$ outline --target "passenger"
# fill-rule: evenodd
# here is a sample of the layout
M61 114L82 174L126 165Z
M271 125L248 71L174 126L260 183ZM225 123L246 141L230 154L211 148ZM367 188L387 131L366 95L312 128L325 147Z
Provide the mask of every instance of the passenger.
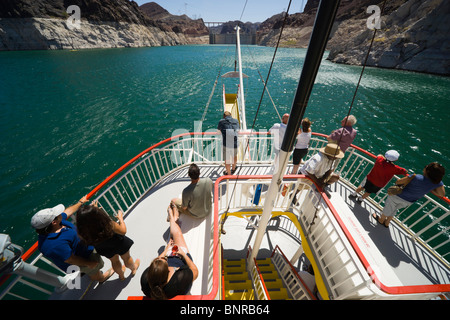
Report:
M300 168L300 172L306 175L312 179L321 189L322 187L329 197L331 197L326 188L330 185L338 181L340 176L334 172L338 162L339 161L335 161L344 157L344 153L336 144L332 143L328 143L325 147L320 149L316 154L306 161L304 165Z
M334 131L327 137L329 142L335 143L339 145L341 149L344 153L352 143L356 136L357 130L353 128L357 121L354 115L350 115L344 118L341 122L342 127Z
M271 167L270 172L272 173L277 171L279 167L279 154L281 146L283 141L289 118L289 114L286 113L282 116L281 123L277 123L272 126L269 130L269 131L273 136L273 150L275 155L274 162L273 166Z
M176 222L175 216L177 216L177 207L170 203L168 210L170 226L171 239L164 250L157 258L152 261L150 265L143 273L141 277L141 289L146 296L157 300L170 299L178 295L186 295L190 290L193 282L198 276L198 270L189 252L181 230L179 226Z
M88 275L93 281L104 282L114 273L113 269L109 269L105 274L99 270L104 266L104 262L99 254L95 252L93 246L86 246L79 238L76 228L68 219L78 210L80 206L88 201L85 196L78 201L78 203L67 208L60 204L55 207L41 210L34 215L31 220L31 225L39 235L38 242L38 248L43 255L49 259L64 272L68 272L68 268L72 265L80 266L80 271Z
M282 116L281 123L277 123L272 126L268 131L274 135L274 146L273 144L275 154L278 155L283 141L289 118L289 115L290 114L286 113Z
M177 211L175 221L178 221L179 213L185 214L194 218L203 218L209 215L212 210L212 191L213 181L208 177L200 178L200 168L195 164L191 164L188 171L188 174L192 182L183 190L181 199L177 198L171 200L171 202L177 206ZM169 216L166 220L169 221Z
M119 221L118 223L112 220L110 216L101 208L98 207L97 202L93 202L92 205L81 206L77 211L76 216L76 224L80 238L86 243L93 246L98 254L110 259L113 269L118 275L120 280L125 280L124 272L126 268L122 266L120 259L122 259L126 267L131 270L131 275L134 276L140 264L140 259L134 261L130 254L130 249L134 242L126 236L127 229L123 217L123 212L119 210L117 217Z
M308 118L302 119L301 127L298 132L297 141L293 154L293 169L291 174L297 174L299 165L301 161L307 154L312 132L311 126L311 122Z
M384 187L391 179L395 175L407 175L407 170L394 164L394 162L398 160L399 156L398 152L394 150L390 150L385 153L385 156L379 155L377 157L374 166L370 172L363 181L362 185L357 188L349 197L358 197L356 201L362 201L366 198L372 193L376 193ZM362 196L358 196L358 195L364 188L365 192Z
M388 196L381 216L379 218L375 213L371 216L376 219L379 223L387 227L397 212L397 210L404 208L412 204L430 192L439 197L445 197L445 189L442 180L445 174L445 168L440 164L436 162L432 162L425 167L423 171L423 175L417 174L414 176L410 176L399 179L395 184L399 185L403 184L412 178L412 180L406 185L401 194Z
M237 168L238 139L237 131L239 130L239 124L238 120L234 119L229 111L225 111L223 115L223 119L219 121L217 129L222 133L223 145L223 156L225 163L225 169L224 174L227 175L234 174Z

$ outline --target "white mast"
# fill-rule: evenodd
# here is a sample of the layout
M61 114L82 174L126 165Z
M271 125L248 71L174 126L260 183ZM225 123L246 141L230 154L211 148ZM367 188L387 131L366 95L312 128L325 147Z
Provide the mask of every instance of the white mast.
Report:
M239 88L239 96L241 108L242 129L242 130L246 131L247 129L245 110L245 103L243 85L242 64L241 60L240 39L239 30L240 30L239 26L236 26L237 40L238 63L239 67L239 79L240 83Z
M285 134L278 157L275 158L280 162L274 166L276 171L273 173L272 180L266 195L262 216L258 224L258 228L251 254L248 259L250 269L253 264L253 260L258 254L267 225L271 217L274 204L289 157L293 149L297 132L304 114L315 79L320 65L336 14L340 1L321 1L317 12L313 30L308 47L300 78L291 111Z

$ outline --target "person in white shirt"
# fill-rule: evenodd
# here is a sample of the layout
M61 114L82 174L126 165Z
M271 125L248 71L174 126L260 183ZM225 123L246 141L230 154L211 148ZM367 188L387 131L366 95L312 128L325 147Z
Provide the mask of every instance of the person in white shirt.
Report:
M298 172L299 165L302 159L307 155L312 132L311 126L311 122L308 118L302 119L301 127L298 132L297 141L293 154L293 169L291 174L297 174Z
M289 117L289 113L288 115L287 113L282 116L282 121L283 122L274 124L269 130L270 133L274 135L274 144L273 146L274 152L277 156L279 152L283 141L287 125Z
M324 188L335 182L339 181L339 174L333 173L339 161L335 161L344 157L344 152L340 149L338 145L333 143L329 143L323 148L319 149L319 152L305 162L305 164L300 168L300 172L306 175L312 179L320 188Z
M289 113L288 115L287 113L282 116L282 121L283 122L274 124L269 130L269 131L273 136L273 151L275 155L274 162L270 170L272 173L277 171L279 166L278 167L280 149L283 141L289 117Z

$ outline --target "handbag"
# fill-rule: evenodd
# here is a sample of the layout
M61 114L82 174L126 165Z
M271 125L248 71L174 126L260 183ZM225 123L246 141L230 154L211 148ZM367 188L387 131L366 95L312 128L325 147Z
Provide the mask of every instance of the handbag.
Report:
M411 175L406 182L402 184L398 185L397 184L388 188L387 192L389 196L396 195L398 195L402 193L404 188L413 180L416 174Z

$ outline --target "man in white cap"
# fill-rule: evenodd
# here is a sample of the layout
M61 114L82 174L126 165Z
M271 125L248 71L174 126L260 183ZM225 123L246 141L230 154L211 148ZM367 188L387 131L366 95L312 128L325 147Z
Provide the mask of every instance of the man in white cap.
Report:
M100 255L95 252L93 247L84 245L80 240L77 233L76 228L72 223L68 221L69 217L77 211L80 206L88 201L84 195L76 204L66 208L61 204L54 207L41 210L34 215L31 220L31 225L39 235L38 242L38 248L40 252L54 263L62 270L66 273L69 266L74 265L79 266L81 272L87 274L93 281L104 282L115 272L111 269L104 273L99 270L103 267L103 261Z
M300 168L300 172L306 175L312 179L319 187L324 188L328 187L329 185L338 181L339 179L339 175L334 173L334 171L338 163L336 160L342 159L344 156L344 152L340 149L338 145L334 143L328 143L325 147L321 148L316 154L306 161L304 165Z
M376 193L384 187L391 179L395 175L407 175L407 170L401 167L394 164L395 161L397 161L400 155L396 150L388 150L384 156L380 155L377 156L374 166L370 172L365 178L362 183L350 196L356 198L357 196L357 201L361 202L366 198L372 193ZM364 188L365 192L362 196L358 196L359 194Z

